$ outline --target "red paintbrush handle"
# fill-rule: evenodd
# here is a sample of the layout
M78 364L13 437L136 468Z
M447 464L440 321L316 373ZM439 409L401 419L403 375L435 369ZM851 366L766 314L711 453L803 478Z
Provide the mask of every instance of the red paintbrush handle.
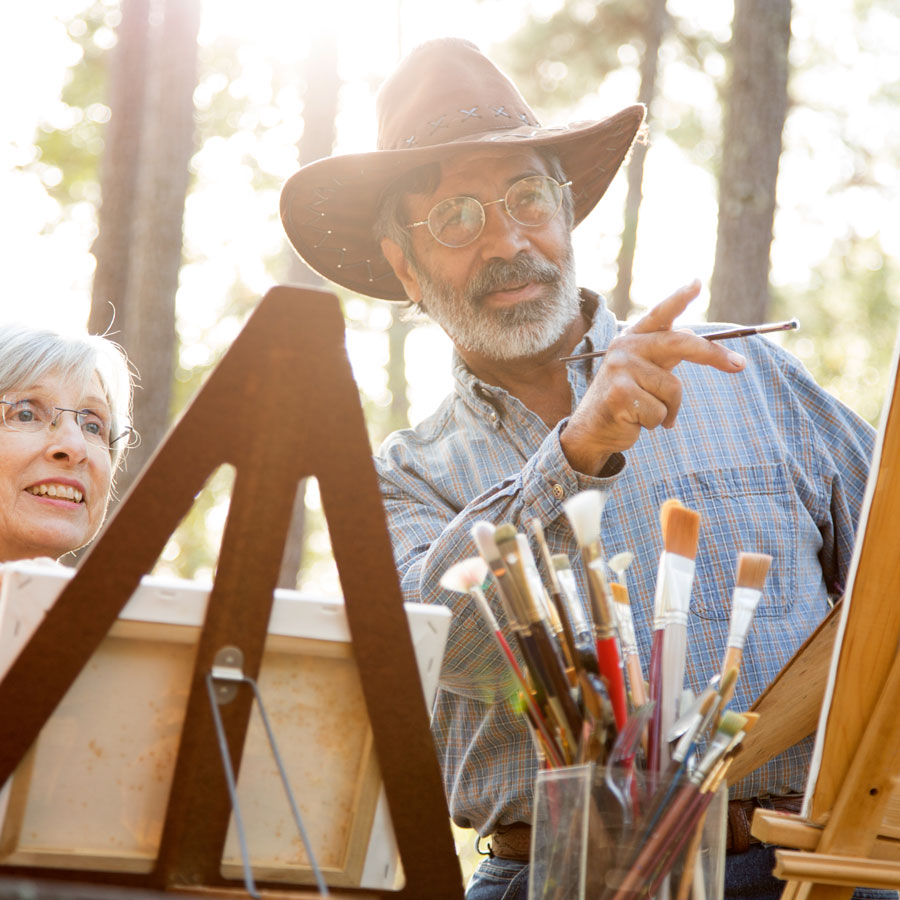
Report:
M598 660L598 667L600 674L607 681L607 687L616 723L617 729L622 730L625 726L628 714L624 675L615 636L597 639L596 644Z
M662 655L664 630L661 628L653 630L649 671L649 693L654 705L648 730L648 769L652 772L659 772L661 757L661 715Z

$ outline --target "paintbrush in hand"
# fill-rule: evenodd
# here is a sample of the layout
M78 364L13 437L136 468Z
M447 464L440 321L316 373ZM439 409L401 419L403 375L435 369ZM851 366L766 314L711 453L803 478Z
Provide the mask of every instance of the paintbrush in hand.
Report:
M799 320L795 318L787 321L750 326L745 326L697 335L709 341L718 341L769 333L799 329ZM560 358L559 361L567 362L604 357L609 350L604 349L580 354L572 355Z

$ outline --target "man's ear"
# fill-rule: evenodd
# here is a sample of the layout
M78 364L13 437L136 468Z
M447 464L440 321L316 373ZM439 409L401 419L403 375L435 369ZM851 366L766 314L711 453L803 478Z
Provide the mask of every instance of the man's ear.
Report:
M388 237L381 240L381 248L384 255L406 292L409 299L414 303L419 304L421 296L418 278L409 263L400 245Z

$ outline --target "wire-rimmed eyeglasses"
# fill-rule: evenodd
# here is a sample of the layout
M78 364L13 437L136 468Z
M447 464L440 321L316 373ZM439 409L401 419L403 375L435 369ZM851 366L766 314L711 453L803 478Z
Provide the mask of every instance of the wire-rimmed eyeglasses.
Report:
M63 413L71 412L87 443L109 450L135 446L139 441L137 433L129 426L116 435L111 435L111 421L106 413L89 409L73 409L49 405L38 398L11 398L5 395L0 401L0 417L4 426L14 431L34 433L57 426Z
M510 186L504 197L483 203L472 197L462 196L449 198L439 202L431 209L426 219L406 225L407 229L427 225L430 233L442 245L454 248L464 247L476 240L483 230L486 218L485 207L503 202L507 212L513 220L522 225L536 227L548 223L558 212L562 205L563 189L571 185L571 180L561 184L549 175L532 175L519 180Z

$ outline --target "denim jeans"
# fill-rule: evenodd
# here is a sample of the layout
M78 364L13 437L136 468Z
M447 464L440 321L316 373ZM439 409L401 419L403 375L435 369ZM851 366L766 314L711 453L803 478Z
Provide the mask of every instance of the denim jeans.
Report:
M766 845L754 845L744 853L726 856L725 900L779 900L785 883L770 874L775 864L774 848ZM482 862L470 880L466 893L466 900L526 900L528 884L528 867L526 863L489 857ZM853 900L897 900L898 894L894 891L860 888L853 894Z

